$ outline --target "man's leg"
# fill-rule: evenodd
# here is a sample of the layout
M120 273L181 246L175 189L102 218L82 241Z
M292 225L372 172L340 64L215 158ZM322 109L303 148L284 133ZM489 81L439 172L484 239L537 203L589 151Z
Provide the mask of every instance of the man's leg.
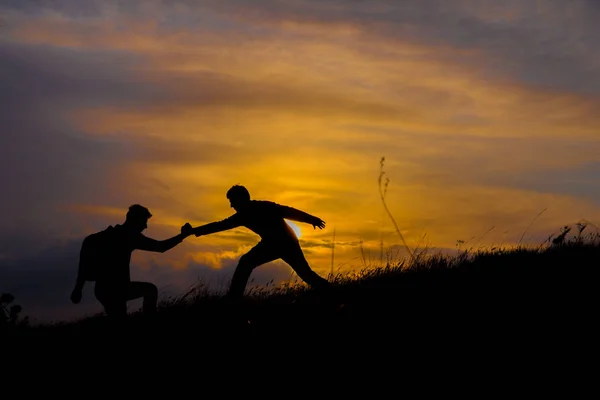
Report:
M312 270L301 249L299 246L291 246L285 249L281 257L297 274L301 279L312 287L318 289L325 289L330 287L332 285L325 279Z
M241 256L231 281L228 296L231 299L238 299L243 297L246 286L253 269L263 264L280 258L275 249L261 242L260 242L247 253Z
M158 297L158 292L157 288L154 284L147 282L138 282L134 281L129 283L128 287L127 296L127 300L133 300L139 298L143 298L143 310L144 314L151 314L156 312L157 301Z

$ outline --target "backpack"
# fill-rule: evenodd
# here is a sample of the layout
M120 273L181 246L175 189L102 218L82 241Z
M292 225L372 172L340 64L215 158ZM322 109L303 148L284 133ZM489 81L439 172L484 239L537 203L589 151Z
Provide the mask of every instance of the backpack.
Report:
M79 274L86 281L93 282L97 280L101 272L101 268L106 268L107 264L110 264L110 256L112 252L112 247L115 229L113 226L109 226L101 231L91 234L84 238L80 251L79 266Z

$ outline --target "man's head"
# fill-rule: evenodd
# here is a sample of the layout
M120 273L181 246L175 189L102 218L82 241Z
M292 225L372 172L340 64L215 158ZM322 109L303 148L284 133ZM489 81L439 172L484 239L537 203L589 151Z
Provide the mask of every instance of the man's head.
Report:
M136 231L143 232L147 227L147 223L148 219L152 217L152 215L147 208L142 206L138 204L135 204L130 206L128 211L126 215L126 224Z
M231 207L238 211L242 210L246 206L250 203L250 195L248 191L244 186L238 185L234 185L228 190L227 194L227 198L229 199Z

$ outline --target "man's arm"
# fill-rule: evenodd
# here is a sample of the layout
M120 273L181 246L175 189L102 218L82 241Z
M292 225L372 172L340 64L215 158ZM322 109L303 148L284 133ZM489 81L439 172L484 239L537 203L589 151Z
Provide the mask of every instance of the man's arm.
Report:
M195 235L197 237L210 234L227 230L242 226L241 217L237 213L223 220L206 224L193 228L193 232Z
M141 234L138 240L137 240L135 248L141 250L163 253L171 249L176 246L183 241L184 238L188 236L180 233L168 239L162 240L157 240L153 239Z
M76 280L75 287L78 290L82 290L85 284L85 279L84 279L82 274L79 269Z
M277 205L282 214L283 218L291 220L305 223L313 225L313 227L318 227L322 229L325 225L324 221L317 217L300 210L296 209L292 207L281 205Z
M81 301L82 297L82 293L85 282L85 281L80 273L78 273L75 286L72 292L70 297L71 301L75 304L77 304Z

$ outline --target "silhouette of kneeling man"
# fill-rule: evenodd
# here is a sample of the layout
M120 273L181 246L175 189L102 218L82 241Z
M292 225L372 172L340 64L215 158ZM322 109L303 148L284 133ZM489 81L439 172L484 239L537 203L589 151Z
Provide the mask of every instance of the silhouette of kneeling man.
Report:
M251 200L249 192L244 186L234 185L228 191L226 195L236 213L223 220L192 228L196 237L210 234L242 226L249 229L261 237L261 241L247 253L241 256L231 281L228 293L229 299L238 299L242 297L249 278L254 268L277 259L281 259L293 269L301 279L314 288L321 289L330 287L329 282L312 270L307 261L300 246L297 236L284 219L303 222L323 230L325 222L319 218L294 208L263 200Z
M127 317L127 301L143 297L143 310L144 314L155 313L158 295L157 287L153 283L131 281L130 272L130 263L131 255L134 250L142 250L163 253L175 247L191 234L191 226L185 224L181 229L181 233L168 239L160 241L148 237L141 233L147 228L147 223L152 215L148 209L138 204L130 206L124 223L120 225L110 226L103 231L92 234L85 238L81 249L76 283L71 295L71 301L77 305L81 300L83 288L86 281L95 281L94 293L96 298L102 305L108 317L112 320L121 320Z

